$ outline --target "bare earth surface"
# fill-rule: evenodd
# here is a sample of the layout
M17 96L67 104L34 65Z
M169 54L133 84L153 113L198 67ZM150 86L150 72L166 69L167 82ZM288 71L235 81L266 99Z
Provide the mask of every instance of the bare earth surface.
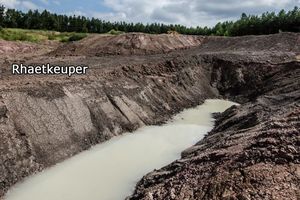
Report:
M283 33L269 36L249 36L232 38L171 35L128 34L116 36L102 36L92 35L78 42L66 44L51 43L38 45L36 44L0 41L0 67L1 73L0 88L0 199L11 186L25 177L57 163L96 144L128 131L132 131L141 126L162 123L183 109L198 105L208 98L227 98L240 103L240 107L233 107L221 114L216 114L217 123L215 129L195 145L182 153L182 159L147 175L138 183L135 192L128 199L293 199L300 200L300 117L300 34ZM86 75L68 77L64 76L13 76L10 71L12 63L72 65L88 65L90 69Z
M117 36L107 35L100 36L98 35L94 35L86 38L78 42L74 43L69 43L60 48L55 51L51 52L50 55L60 56L61 55L97 56L112 55L130 55L134 54L136 55L151 54L166 53L176 49L184 49L200 45L204 38L196 36L192 36L169 34L153 35L149 34L135 33L133 34L122 34Z

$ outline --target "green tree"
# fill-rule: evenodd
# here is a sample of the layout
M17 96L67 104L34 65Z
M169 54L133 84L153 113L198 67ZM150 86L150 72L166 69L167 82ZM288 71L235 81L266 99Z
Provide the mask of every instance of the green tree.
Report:
M5 7L2 5L0 5L0 28L3 27L4 23L4 21Z
M169 31L175 31L182 34L201 35L239 36L252 34L254 35L278 33L280 31L300 32L300 11L298 7L296 7L292 10L287 12L282 10L276 14L275 12L266 12L259 16L255 15L247 15L246 13L242 13L240 19L235 21L236 22L229 21L218 23L212 28L206 27L188 27L176 24L164 25L166 24L154 23L150 24L119 22L111 22L93 18L92 19L82 16L73 16L59 15L45 10L40 13L38 10L33 11L31 10L25 13L14 9L8 9L5 11L5 7L0 5L0 26L11 28L43 29L67 32L78 32L101 33L106 33L111 30L114 29L118 31L128 32L161 33L166 33Z

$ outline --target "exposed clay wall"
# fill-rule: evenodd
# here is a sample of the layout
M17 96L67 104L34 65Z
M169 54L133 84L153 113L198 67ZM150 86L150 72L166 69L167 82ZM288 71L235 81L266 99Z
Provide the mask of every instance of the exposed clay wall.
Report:
M298 200L300 196L300 117L300 62L292 62L276 65L252 63L240 63L239 67L234 67L227 62L226 66L220 65L215 69L214 80L224 80L214 83L226 97L233 94L232 98L244 102L240 107L234 106L223 113L216 115L217 120L215 128L202 140L182 153L182 158L163 168L152 172L144 176L142 180L138 183L134 194L127 198L131 200L143 199L147 200L158 199L164 200L201 199L205 200L216 199L250 200L263 199L271 199L278 200L285 199ZM225 77L232 77L232 79L224 78ZM247 103L244 101L249 98Z
M191 61L182 68L182 61L175 63L167 61L159 64L144 66L137 66L125 67L110 73L107 77L90 83L78 83L55 85L33 88L25 88L1 92L1 113L0 128L1 138L0 142L1 150L0 158L1 162L0 173L0 192L1 196L13 184L21 180L25 177L63 160L94 145L126 132L134 130L144 125L159 124L169 119L171 115L185 108L197 105L207 98L213 98L218 95L217 91L209 86L210 80L209 70L202 69L197 63Z
M52 61L77 64L78 61L89 63L92 69L89 75L82 77L74 77L69 79L61 77L10 77L9 72L5 72L7 76L0 80L0 164L0 197L13 185L25 177L61 161L92 146L128 131L132 131L141 126L162 123L167 120L174 114L185 108L196 106L208 98L220 97L229 98L241 103L252 103L260 100L262 95L272 96L269 100L263 99L263 107L264 112L257 115L267 116L268 112L269 101L276 105L277 99L289 99L294 103L299 101L299 97L290 95L299 87L299 66L297 58L300 53L295 44L300 36L296 34L280 34L273 36L259 36L256 40L261 43L265 40L266 46L256 49L254 36L235 38L209 38L198 48L152 56L139 56L133 55L129 57L116 56L99 58L78 57L51 57L31 58L36 62ZM133 198L146 198L149 191L153 193L162 193L156 197L163 199L171 194L162 185L172 183L173 178L160 177L167 182L160 182L156 180L149 186L147 180L153 181L153 175L148 175L139 184ZM250 116L248 125L241 124L245 133L250 126L255 125L255 119L262 119L261 123L268 118L259 118L255 115L251 115L252 106L241 111L244 117L236 116L238 120L228 121L223 127L235 127ZM282 43L283 50L269 51L265 48L276 43ZM226 133L220 129L214 140L204 140L207 144L218 141ZM180 186L191 187L187 190L182 190L184 194L192 192L193 185L186 182L178 182ZM202 167L201 158L195 167L188 162L183 164L197 170ZM226 190L209 190L207 194L218 194ZM207 149L209 155L209 145L190 154L196 154ZM218 48L226 45L230 47L226 53ZM168 173L176 174L173 168L176 163L171 165ZM199 172L186 171L197 180L198 176L193 176ZM181 194L178 188L174 188L178 200ZM216 165L221 164L217 160L212 156L212 163ZM286 110L278 111L278 115L293 108L289 106ZM223 120L237 114L233 112L227 115ZM191 177L192 183L201 184ZM228 137L229 142L234 139ZM250 43L243 40L249 39ZM15 60L7 60L8 63ZM262 108L260 104L256 108Z

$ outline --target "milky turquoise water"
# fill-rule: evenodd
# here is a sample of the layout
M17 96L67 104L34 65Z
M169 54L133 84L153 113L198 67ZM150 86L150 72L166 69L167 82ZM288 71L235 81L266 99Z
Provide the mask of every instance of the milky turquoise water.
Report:
M123 199L132 193L137 182L146 174L154 170L164 166L179 158L182 151L198 142L209 131L213 128L214 123L211 114L213 112L222 112L236 103L222 100L207 100L205 103L195 108L186 110L175 116L168 124L161 126L152 126L141 128L133 133L129 133L112 139L107 142L94 146L94 147L42 172L28 178L22 183L15 185L6 195L5 200L118 200Z

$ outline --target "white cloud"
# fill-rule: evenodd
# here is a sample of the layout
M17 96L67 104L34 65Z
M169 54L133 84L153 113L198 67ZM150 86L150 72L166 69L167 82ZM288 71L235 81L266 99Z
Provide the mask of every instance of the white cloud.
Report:
M41 0L39 1L46 5L49 5L49 1L47 0Z
M0 4L3 5L8 8L14 8L21 3L19 2L21 1L16 0L0 0Z
M14 0L0 0L0 4L1 4L8 8L18 8L16 9L22 8L35 10L36 9L40 9L40 7L35 4L34 3L30 1Z
M55 0L52 2L57 5L60 5L61 3L59 1Z
M266 11L278 11L281 9L291 9L295 6L300 4L300 0L230 0L97 0L103 6L107 7L109 11L101 12L97 12L97 7L92 11L77 7L75 11L65 13L69 15L81 15L100 18L105 20L114 21L141 22L145 23L158 22L168 24L172 23L181 24L188 26L211 26L220 21L231 20L238 19L243 12L250 14L259 14ZM42 9L38 5L34 4L32 0L0 0L0 4L4 4L6 7L22 9ZM38 0L46 7L51 4L63 7L63 1L59 0Z
M299 0L245 0L243 1L237 0L163 0L104 0L104 5L112 10L107 13L93 13L90 15L108 20L120 20L138 22L153 22L174 23L183 24L189 26L195 26L214 25L216 22L235 19L239 17L244 12L250 14L258 14L267 11L277 11L284 8L290 9L294 6L299 4Z
M47 5L47 6L51 4L60 5L61 5L61 2L58 0L39 0L42 4Z
M79 10L74 10L76 11L69 12L64 14L71 16L75 15L78 16L87 16L87 13L84 12Z
M30 1L22 1L21 4L21 6L25 8L25 9L29 9L34 10L41 8L32 2Z

